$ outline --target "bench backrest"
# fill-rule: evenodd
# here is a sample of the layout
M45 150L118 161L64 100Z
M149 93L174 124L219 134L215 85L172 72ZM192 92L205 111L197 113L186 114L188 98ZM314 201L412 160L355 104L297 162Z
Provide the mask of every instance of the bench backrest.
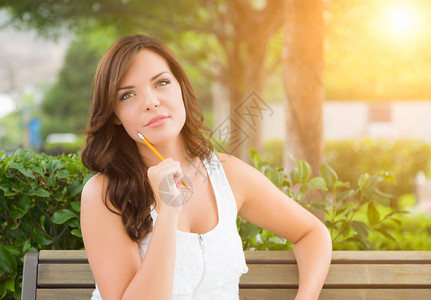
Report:
M328 276L319 299L412 299L431 299L431 251L333 251L333 258ZM68 250L64 251L60 250L51 251L43 250L39 253L29 253L25 255L22 299L90 299L94 287L95 281L88 263L85 251ZM240 299L294 299L298 285L298 272L296 263L292 251L245 251L246 260L250 271L241 277L240 284Z

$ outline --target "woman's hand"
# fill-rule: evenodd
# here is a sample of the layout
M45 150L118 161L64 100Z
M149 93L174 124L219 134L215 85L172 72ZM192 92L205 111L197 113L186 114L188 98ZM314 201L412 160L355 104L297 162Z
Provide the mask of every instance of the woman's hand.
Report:
M184 203L183 197L180 191L179 187L184 176L183 175L179 162L174 160L171 158L167 158L156 165L149 168L147 172L151 186L155 195L157 205L159 208L159 213L162 211L168 211L179 214Z

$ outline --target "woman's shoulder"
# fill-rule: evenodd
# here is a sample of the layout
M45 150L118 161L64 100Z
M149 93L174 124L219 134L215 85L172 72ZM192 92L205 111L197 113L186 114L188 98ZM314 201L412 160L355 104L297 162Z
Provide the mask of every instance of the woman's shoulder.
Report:
M251 167L249 165L240 159L232 155L220 152L214 152L214 153L218 158L222 165L225 172L227 176L241 174L247 167Z
M242 205L244 198L245 194L244 190L248 187L244 182L244 174L249 171L250 166L245 162L238 158L232 155L218 152L213 152L218 158L222 165L223 169L232 191L237 201L237 206L239 210Z
M105 186L106 186L108 179L107 181L107 176L100 173L97 173L97 174L90 178L85 184L83 188L82 193L86 200L88 198L84 196L88 195L93 196L89 198L92 198L97 195L102 194Z
M109 199L106 199L109 201L105 201L107 187L109 181L107 176L101 173L97 173L85 183L81 195L81 206L90 206L96 208L107 209L105 202L106 202L111 210L118 211L110 203Z

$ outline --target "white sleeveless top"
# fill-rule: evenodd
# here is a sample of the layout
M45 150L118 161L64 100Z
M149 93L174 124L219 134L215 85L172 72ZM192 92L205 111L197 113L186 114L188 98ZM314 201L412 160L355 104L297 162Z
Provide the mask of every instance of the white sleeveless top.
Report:
M237 216L237 207L235 199L221 163L213 152L211 161L203 160L206 169L216 198L219 221L215 228L205 234L190 233L177 230L176 251L173 291L173 300L180 300L210 299L219 300L239 299L239 293L238 286L241 275L249 271L245 261L241 238L237 230L236 220ZM142 241L140 245L140 253L143 260L151 237L150 232ZM91 299L102 299L98 289L97 284ZM157 212L152 208L151 215L153 219L153 227L157 218ZM145 299L145 290L141 294Z

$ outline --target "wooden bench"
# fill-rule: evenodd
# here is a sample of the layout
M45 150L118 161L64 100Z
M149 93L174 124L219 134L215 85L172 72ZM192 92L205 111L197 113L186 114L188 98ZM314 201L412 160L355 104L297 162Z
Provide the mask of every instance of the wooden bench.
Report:
M332 262L328 276L319 299L343 300L358 299L431 299L431 251L334 251ZM24 261L24 269L22 295L22 300L37 299L90 299L95 282L89 266L85 252L72 250L64 251L42 251L38 253L26 253ZM294 299L298 285L298 273L295 259L291 251L244 251L249 271L240 278L240 299Z

